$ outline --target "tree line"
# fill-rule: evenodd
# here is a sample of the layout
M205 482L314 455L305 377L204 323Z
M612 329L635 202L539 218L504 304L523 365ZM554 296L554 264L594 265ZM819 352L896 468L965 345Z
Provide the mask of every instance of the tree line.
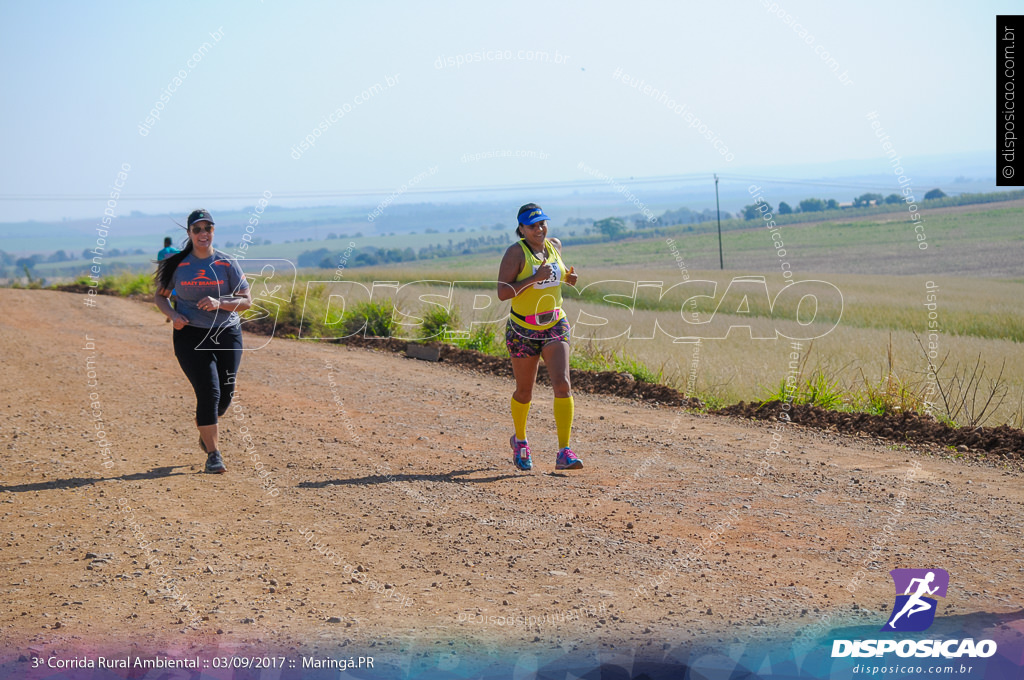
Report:
M764 213L762 206L767 206L767 211L781 215L801 213L822 212L828 210L836 210L844 208L864 208L876 205L887 204L898 204L905 200L903 196L895 193L885 196L879 193L865 193L853 199L852 203L844 206L834 199L808 198L800 201L795 209L784 201L779 203L777 211L773 210L771 204L765 202L744 206L739 214L746 220L754 220ZM945 193L937 188L925 193L924 200L933 200L946 197Z
M411 247L402 248L382 248L371 246L360 246L358 253L348 259L348 267L371 266L448 257L456 255L467 255L488 250L494 250L511 243L511 237L507 232L499 235L470 238L457 242L450 238L447 244L431 244L415 250ZM332 251L326 247L302 252L297 259L298 267L313 267L333 270L344 255L344 250Z

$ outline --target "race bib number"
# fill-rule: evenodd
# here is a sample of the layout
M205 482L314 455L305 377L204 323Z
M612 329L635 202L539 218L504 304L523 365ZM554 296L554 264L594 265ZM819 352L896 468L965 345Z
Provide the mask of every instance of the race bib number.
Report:
M551 272L548 278L542 281L535 283L534 287L538 289L549 288L560 284L562 276L562 272L558 262L556 261L551 261L547 263L551 266ZM533 266L533 273L535 274L539 268L539 266Z

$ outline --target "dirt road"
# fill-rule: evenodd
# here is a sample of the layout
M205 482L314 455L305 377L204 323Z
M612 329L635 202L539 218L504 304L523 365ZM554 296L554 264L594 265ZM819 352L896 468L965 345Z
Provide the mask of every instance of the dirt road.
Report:
M130 643L148 649L258 644L288 650L350 643L388 648L644 648L693 639L755 638L802 629L819 634L841 625L882 626L893 603L892 567L942 567L952 578L939 615L985 634L1020 635L1023 590L1021 541L1024 497L1018 472L791 426L782 431L777 455L766 455L773 434L770 424L691 414L608 397L577 395L574 446L586 465L582 471L554 472L555 441L550 392L538 391L529 422L536 469L527 475L512 468L508 447L511 380L363 349L280 339L245 355L222 446L229 472L218 477L200 473L205 457L196 447L191 390L173 358L169 326L152 306L106 296L88 309L81 294L0 289L0 345L4 355L1 483L0 642L8 646Z

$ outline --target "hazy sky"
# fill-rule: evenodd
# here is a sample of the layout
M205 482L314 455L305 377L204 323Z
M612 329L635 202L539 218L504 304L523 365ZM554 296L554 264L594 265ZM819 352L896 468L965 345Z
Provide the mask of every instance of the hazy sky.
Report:
M265 190L279 197L295 192L394 191L424 172L418 189L590 180L579 164L616 177L733 172L744 168L879 157L883 154L865 116L874 110L901 156L994 149L995 14L1020 11L1020 2L810 2L755 0L712 2L371 2L252 2L138 3L5 2L0 7L2 169L0 195L95 195L90 201L2 201L5 221L98 215L123 163L131 166L117 212L252 206ZM530 156L471 159L486 152L536 153ZM645 84L666 93L675 105L644 92ZM139 132L155 105L161 117ZM308 150L298 146L309 134L315 142ZM691 129L690 114L707 126ZM142 202L142 196L178 197ZM834 58L838 73L820 56Z

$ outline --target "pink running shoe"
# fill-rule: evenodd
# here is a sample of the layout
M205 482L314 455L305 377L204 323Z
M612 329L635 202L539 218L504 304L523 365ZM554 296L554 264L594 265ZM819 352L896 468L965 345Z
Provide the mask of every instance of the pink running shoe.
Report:
M583 466L582 462L574 453L571 448L567 447L560 450L556 459L556 470L577 469L581 469Z
M513 463L519 470L528 471L532 469L531 450L526 442L519 443L513 434L509 441L513 451Z

